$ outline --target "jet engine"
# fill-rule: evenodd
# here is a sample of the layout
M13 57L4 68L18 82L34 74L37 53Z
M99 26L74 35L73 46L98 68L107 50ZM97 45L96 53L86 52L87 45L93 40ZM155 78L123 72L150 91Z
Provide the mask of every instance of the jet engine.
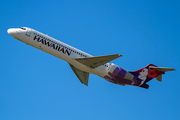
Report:
M109 65L108 72L109 72L118 77L125 78L123 79L133 80L133 78L134 76L130 73L118 66L112 63Z
M125 77L124 76L126 73L127 72L118 66L112 63L109 65L108 71L114 75L121 77Z

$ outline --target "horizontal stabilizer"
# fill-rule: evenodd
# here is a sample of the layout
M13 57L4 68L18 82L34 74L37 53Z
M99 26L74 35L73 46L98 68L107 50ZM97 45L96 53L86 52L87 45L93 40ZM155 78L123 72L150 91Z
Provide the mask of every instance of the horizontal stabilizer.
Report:
M172 71L176 70L172 68L159 67L154 66L150 66L150 69L152 69L163 72Z
M154 66L150 66L150 69L156 70L162 72L173 71L176 70L172 68L158 67ZM161 82L162 82L162 74L156 77L156 79Z
M114 54L112 55L101 56L93 57L79 58L74 58L75 60L89 67L94 68L98 67L107 63L123 55L118 54Z
M162 82L162 74L158 76L157 75L156 79L161 82Z

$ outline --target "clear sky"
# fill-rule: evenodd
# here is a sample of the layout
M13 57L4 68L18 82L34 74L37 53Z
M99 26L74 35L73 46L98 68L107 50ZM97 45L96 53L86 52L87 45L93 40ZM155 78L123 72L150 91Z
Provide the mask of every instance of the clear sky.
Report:
M84 0L46 0L1 0L0 5L0 36L1 34L0 45L0 73L1 77L0 82L0 120L121 120L161 120L180 120L180 47L180 1L176 0L126 0L122 1L118 0L94 0L90 1ZM66 62L44 52L27 45L11 37L7 32L7 28L17 28L22 26L32 28L95 56L114 54L121 54L124 56L112 61L112 62L129 71L133 71L142 68L151 63L161 67L172 67L178 71L168 72L163 76L163 82L159 82L155 79L149 82L149 90L132 86L122 86L110 83L99 77L91 74L89 80L89 86L87 87L80 83L80 82Z

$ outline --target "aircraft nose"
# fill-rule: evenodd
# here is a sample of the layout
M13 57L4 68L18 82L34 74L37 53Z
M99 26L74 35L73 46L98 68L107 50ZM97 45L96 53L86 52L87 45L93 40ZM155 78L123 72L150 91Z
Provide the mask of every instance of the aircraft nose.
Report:
M11 28L7 30L8 34L12 35L16 33L17 32L13 29Z

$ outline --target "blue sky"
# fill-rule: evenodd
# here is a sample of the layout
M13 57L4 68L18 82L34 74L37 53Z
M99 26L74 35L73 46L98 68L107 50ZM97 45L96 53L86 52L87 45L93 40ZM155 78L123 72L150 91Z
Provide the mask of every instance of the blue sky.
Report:
M179 74L180 66L180 22L179 9L180 2L176 0L166 1L168 0L138 0L134 1L128 0L121 1L115 0L95 0L91 1L77 0L78 1L68 0L64 1L58 0L45 1L41 0L1 0L0 9L0 18L1 24L0 31L1 35L0 60L0 73L1 77L0 82L0 120L90 120L95 119L111 120L109 119L117 120L121 119L132 120L136 119L141 120L158 120L160 119L167 120L171 119L176 120L180 120L180 78ZM121 54L124 56L112 61L112 62L127 70L132 71L139 69L150 63L163 67L172 67L178 71L168 72L163 76L163 82L159 82L154 79L148 83L150 86L148 90L142 88L131 86L125 86L125 87L110 83L99 77L91 74L88 87L84 86L80 82L71 69L68 63L46 53L25 44L11 37L7 32L7 28L16 28L24 26L30 27L77 48L95 56L113 54Z

